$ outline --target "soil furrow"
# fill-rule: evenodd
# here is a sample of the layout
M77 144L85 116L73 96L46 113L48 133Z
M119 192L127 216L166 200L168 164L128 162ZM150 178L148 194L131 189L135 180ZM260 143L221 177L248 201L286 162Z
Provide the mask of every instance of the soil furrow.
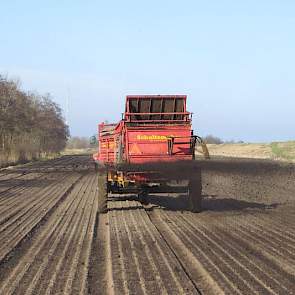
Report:
M85 191L83 191L83 199L85 199L85 206L77 209L80 210L84 209L77 228L75 232L75 240L70 245L71 247L67 254L72 257L72 262L67 261L63 268L62 272L59 277L59 282L64 282L58 289L63 290L63 294L72 294L75 292L72 288L73 282L79 279L77 276L77 272L80 266L79 264L79 259L81 255L82 249L83 244L85 240L87 229L89 225L92 209L94 205L94 200L95 194L91 194L92 189L95 184L96 179L95 175L92 175L87 184ZM77 294L81 294L79 291Z
M75 293L80 294L88 294L88 274L90 266L90 262L92 258L91 256L92 244L94 241L94 232L96 224L96 220L98 208L98 191L96 190L97 180L97 175L94 180L94 184L92 187L91 193L93 194L93 203L89 205L89 212L90 210L88 226L86 233L78 263L79 265L76 272L76 278L73 284L72 288Z
M126 255L124 257L123 248L120 232L121 232L120 227L117 220L117 211L111 211L110 222L110 240L111 254L112 262L113 276L114 290L115 294L129 294L128 284L126 275L127 271L125 262L128 263Z
M52 194L56 191L58 182L46 186L44 189L35 190L37 191L33 190L28 191L24 196L22 193L21 197L15 198L14 203L5 206L7 210L0 212L1 214L0 224L1 226L0 230L2 231L9 225L15 222L19 218L26 214L26 211L24 211L27 207L31 208L35 206L36 204L41 203L48 198L48 194ZM67 178L66 177L61 177L60 182ZM71 180L71 177L69 175L68 180ZM7 211L7 214L3 213ZM5 222L5 225L2 224ZM15 213L18 212L19 214Z
M49 255L45 258L45 262L52 257L52 251L51 247L55 241L59 242L63 232L58 230L59 226L63 227L64 232L69 229L67 227L68 223L62 221L72 218L72 214L67 214L68 208L73 208L72 203L75 202L75 199L72 200L68 198L65 199L70 201L68 202L62 203L60 207L58 207L54 215L52 215L46 223L39 228L39 235L34 239L34 243L31 244L31 240L27 241L27 245L22 248L27 248L27 252L23 258L22 253L26 252L19 248L19 253L20 259L19 263L15 265L12 271L9 275L9 277L2 281L5 283L1 286L0 290L13 290L18 286L18 284L25 274L28 268L31 267L33 262L41 260L36 259L44 246L49 248L45 253L49 253ZM65 215L61 214L63 212L62 209L66 205L65 212L64 210ZM60 218L56 218L57 215ZM30 278L27 280L30 281Z
M197 231L195 234L199 233L208 240L223 251L225 256L230 256L238 264L247 271L252 278L247 279L247 275L242 276L248 281L252 283L252 287L256 288L255 290L259 292L263 291L259 285L263 286L265 288L270 292L276 291L281 291L285 288L280 285L274 274L270 274L268 269L268 265L263 265L261 260L257 260L256 256L248 254L247 248L243 248L235 244L231 239L231 242L226 242L230 240L225 238L221 234L222 230L221 227L217 227L215 231L211 226L209 230L204 224L203 224L197 220L192 221L191 216L186 216L184 219L187 223ZM234 228L231 233L235 233ZM255 285L255 280L257 282Z
M224 285L220 288L225 288L224 291L226 294L228 287L231 293L244 293L242 292L254 293L249 283L247 283L239 273L237 273L230 263L234 261L228 261L227 257L224 257L219 250L207 244L202 238L195 235L193 231L192 231L186 227L181 226L177 223L180 221L171 219L166 213L163 213L164 219L162 219L174 232L179 238L179 239L183 241L185 246L189 248L191 252L199 258L200 254L207 260L207 268L208 264L215 267L206 270L214 277L218 285L220 283Z
M18 244L20 240L26 236L42 219L51 209L66 192L70 189L77 179L76 177L66 185L61 188L61 190L58 188L54 188L53 196L49 198L43 203L41 202L36 204L32 207L26 208L25 215L20 221L20 222L12 224L11 228L7 228L1 235L1 237L5 243L0 249L0 261Z
M180 262L175 255L161 234L155 226L151 221L146 212L142 216L138 216L140 211L137 209L136 214L132 214L133 219L134 223L137 220L141 220L145 228L139 227L139 231L141 231L144 238L145 242L150 248L150 253L149 257L152 257L154 263L157 267L157 271L154 275L155 277L158 271L160 275L159 285L162 280L169 294L176 292L179 294L195 294L199 292L195 285L188 276L184 270Z
M156 294L293 294L295 289L295 208L293 167L277 166L278 174L271 163L236 164L228 160L210 168L211 162L200 163L209 169L205 174L203 190L207 195L204 200L204 212L196 214L185 211L185 194L150 194L151 205L143 205L133 196L110 195L108 201L108 213L98 214L100 194L98 184L100 175L95 173L89 156L66 156L57 159L15 167L10 170L0 170L0 294L141 294L145 295ZM262 172L257 177L253 177L253 168ZM275 178L280 176L280 184Z
M1 249L0 254L0 261L2 261L17 245L22 239L29 235L29 234L38 224L41 220L47 216L60 201L70 192L79 178L77 176L67 185L63 187L61 191L60 190L58 194L53 200L49 199L48 203L46 203L44 207L39 207L43 209L36 211L35 209L36 214L29 215L23 220L18 224L15 225L13 229L9 233L7 236L7 231L4 232L7 239L0 249ZM2 238L4 240L3 235Z
M139 240L134 234L135 230L134 224L132 224L127 216L123 216L126 215L122 209L121 214L121 220L123 221L125 232L129 242L136 270L138 275L139 281L139 286L143 294L147 294L147 288L150 288L146 285L145 280L146 280L145 273L141 267L140 263L143 262L142 256L146 255L143 250L145 247L145 245L140 243L141 244L135 243Z
M46 293L50 293L53 286L56 281L55 279L59 273L62 266L63 260L68 250L68 246L72 239L68 237L73 237L76 231L75 222L78 222L77 207L85 208L83 204L84 199L80 197L82 196L85 185L84 177L78 184L76 188L68 197L71 206L67 214L68 218L66 219L67 223L63 222L60 223L61 230L57 232L56 238L54 246L51 246L50 249L53 253L51 261L47 261L46 270L46 275L38 287L39 290L46 290ZM61 209L63 212L64 210L62 207ZM64 240L67 243L63 243ZM56 255L57 252L60 255ZM47 251L42 251L45 253Z

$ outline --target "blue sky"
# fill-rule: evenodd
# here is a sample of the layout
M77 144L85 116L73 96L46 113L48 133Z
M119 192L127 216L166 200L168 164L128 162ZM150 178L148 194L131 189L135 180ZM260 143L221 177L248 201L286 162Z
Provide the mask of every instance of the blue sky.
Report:
M284 0L236 1L232 0L192 1L95 1L87 0L55 1L1 1L0 36L0 73L21 79L23 89L43 93L50 92L64 109L68 92L70 97L69 122L72 135L89 136L95 133L97 123L103 120L118 121L124 108L124 97L128 94L188 94L190 111L195 112L194 129L200 135L212 134L227 140L231 139L257 142L295 139L295 2Z

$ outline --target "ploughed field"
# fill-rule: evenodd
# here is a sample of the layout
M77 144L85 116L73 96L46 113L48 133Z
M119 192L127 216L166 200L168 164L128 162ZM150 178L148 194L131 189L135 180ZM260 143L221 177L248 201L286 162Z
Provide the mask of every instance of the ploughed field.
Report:
M0 294L230 294L295 294L295 168L291 165L263 161L223 159L197 162L203 169L204 212L200 213L187 212L186 196L181 194L151 195L149 205L141 205L133 195L120 197L113 195L108 199L108 214L97 214L100 190L97 184L100 176L94 172L89 156L66 156L58 159L0 171Z

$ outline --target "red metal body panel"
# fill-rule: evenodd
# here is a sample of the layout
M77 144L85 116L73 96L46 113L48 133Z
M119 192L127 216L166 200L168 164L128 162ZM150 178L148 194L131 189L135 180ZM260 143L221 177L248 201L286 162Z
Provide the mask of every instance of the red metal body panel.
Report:
M96 157L96 161L100 162L101 164L110 165L114 164L115 159L114 157L115 155L114 150L115 144L115 140L114 133L116 125L114 124L106 124L102 123L98 125L98 133L99 149L98 154Z
M166 161L188 160L192 158L190 147L191 129L190 125L179 125L175 126L171 125L166 126L166 125L161 126L155 125L156 126L132 127L126 128L126 151L127 161L130 163L145 163L163 161L168 162ZM172 139L173 137L174 139L173 149L169 152L168 141Z
M98 134L99 144L99 149L98 156L94 157L95 160L103 164L111 166L121 163L128 163L135 164L140 163L163 162L172 162L184 160L191 160L194 155L194 137L192 136L191 115L186 109L186 96L182 95L150 95L140 96L134 95L132 96L127 96L124 117L118 124L99 124L99 130Z

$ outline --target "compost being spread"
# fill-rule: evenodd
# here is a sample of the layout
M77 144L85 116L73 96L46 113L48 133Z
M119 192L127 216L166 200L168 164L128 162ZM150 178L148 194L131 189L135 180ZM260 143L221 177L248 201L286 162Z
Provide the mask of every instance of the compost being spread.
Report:
M192 113L187 111L187 97L183 95L134 95L126 97L125 112L121 121L115 124L100 123L98 127L99 151L93 156L97 170L106 174L104 185L105 193L101 205L101 212L106 211L107 193L137 193L139 200L143 203L149 203L148 193L154 193L187 191L190 210L196 212L201 211L201 169L191 163L195 158L196 145L200 143L205 157L209 158L209 154L205 144L200 137L194 134L192 127ZM194 169L185 169L189 166Z

